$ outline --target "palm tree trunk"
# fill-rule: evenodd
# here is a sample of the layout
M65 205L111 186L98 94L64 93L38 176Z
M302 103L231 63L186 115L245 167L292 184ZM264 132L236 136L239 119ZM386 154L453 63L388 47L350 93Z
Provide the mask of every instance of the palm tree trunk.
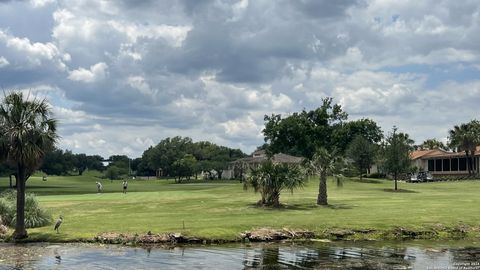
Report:
M466 159L467 165L468 175L471 176L471 162L469 152L468 150L465 150L466 155Z
M272 201L273 203L273 207L277 207L276 208L280 207L279 196L280 198L280 192L275 192L273 195Z
M397 182L397 173L395 173L394 176L394 185L395 185L394 189L397 190L398 189Z
M17 183L17 197L16 220L16 225L14 235L14 239L23 239L28 237L27 232L25 228L25 194L26 186L25 179L26 171L23 165L18 165L18 169L17 176L18 174Z
M472 162L474 166L473 173L473 174L476 178L478 175L479 169L477 159L475 157L475 152L473 152L472 155Z
M327 196L327 185L326 180L327 176L326 175L326 171L322 171L320 174L319 191L317 202L318 205L328 205Z
M261 197L260 205L266 205L267 201L266 202L266 197L263 193L262 195L262 199Z
M471 150L469 159L470 171L470 176L472 176L476 173L475 172L473 164L474 156L474 152L472 151Z

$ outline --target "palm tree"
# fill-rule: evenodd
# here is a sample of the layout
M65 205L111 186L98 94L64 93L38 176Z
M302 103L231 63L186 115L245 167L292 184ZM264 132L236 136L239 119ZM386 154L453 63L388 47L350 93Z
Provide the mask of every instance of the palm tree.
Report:
M292 193L294 189L304 186L306 178L299 165L293 164L286 164L274 163L270 160L267 160L255 168L255 167L250 168L250 172L244 184L244 190L249 186L253 187L254 191L261 193L261 200L257 203L262 206L279 207L280 205L280 192L285 189L289 189Z
M47 150L53 146L57 139L56 128L57 122L51 116L51 111L46 99L41 100L25 96L20 92L12 92L4 97L3 101L0 105L0 159L6 160L16 169L17 187L17 196L16 225L14 235L14 239L22 239L27 237L27 233L25 227L25 196L26 182L31 174L37 169Z
M318 174L320 179L319 186L319 193L317 199L317 205L328 205L327 194L327 182L326 182L328 174L336 174L340 170L341 158L336 150L330 151L322 147L318 148L313 157L310 161L308 161L307 167L316 174ZM338 180L339 178L337 176L337 184L339 183Z
M459 126L454 126L453 130L449 130L449 146L452 148L457 148L458 151L464 151L467 159L467 168L470 176L473 174L473 168L472 159L475 153L477 145L480 145L480 122L477 120L473 120L468 123L464 123Z
M435 139L426 139L421 145L422 148L425 149L433 150L436 149L446 150L447 148L442 142Z

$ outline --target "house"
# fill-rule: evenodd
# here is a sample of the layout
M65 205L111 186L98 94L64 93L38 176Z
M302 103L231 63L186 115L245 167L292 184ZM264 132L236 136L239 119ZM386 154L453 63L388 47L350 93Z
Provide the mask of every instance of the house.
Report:
M249 157L239 159L234 161L230 163L228 169L223 171L222 178L227 179L241 179L249 168L255 167L268 160L268 157L265 150L257 150ZM305 158L297 157L281 153L273 155L271 159L273 163L300 164Z
M418 150L411 152L410 156L412 160L413 165L417 167L419 171L428 171L435 176L445 176L468 175L467 159L465 153L466 152L450 152L439 149L434 149L432 150ZM472 159L472 166L474 171L478 171L480 154L480 146L477 146L476 150Z

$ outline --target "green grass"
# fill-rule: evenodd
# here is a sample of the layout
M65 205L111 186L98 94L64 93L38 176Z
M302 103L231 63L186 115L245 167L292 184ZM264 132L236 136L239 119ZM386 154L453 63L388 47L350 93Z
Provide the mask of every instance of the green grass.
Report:
M444 182L418 184L400 183L399 187L413 192L392 193L384 190L394 187L392 181L380 180L376 183L361 183L357 181L346 181L343 188L337 188L330 180L328 192L330 207L319 207L315 205L318 189L318 179L311 179L306 187L291 194L287 192L282 193L280 200L286 206L281 209L269 209L257 208L254 204L260 197L252 191L243 191L242 185L236 181L199 182L183 184L176 184L171 180L143 180L129 181L129 194L121 194L121 181L100 180L90 173L79 177L50 177L45 182L39 177L33 177L27 181L27 192L33 192L37 194L41 204L45 207L56 217L62 213L64 220L60 234L56 234L51 227L46 227L28 230L32 239L45 239L51 241L66 241L80 239L89 239L102 232L119 232L142 233L149 231L157 233L168 232L182 232L189 235L214 239L235 239L240 232L260 227L284 228L283 227L308 229L317 232L332 228L388 230L398 226L414 229L422 229L438 224L449 226L455 226L461 223L476 226L480 224L480 212L479 201L480 181ZM95 180L103 183L105 193L96 194ZM8 180L3 178L0 181L0 191L8 186Z

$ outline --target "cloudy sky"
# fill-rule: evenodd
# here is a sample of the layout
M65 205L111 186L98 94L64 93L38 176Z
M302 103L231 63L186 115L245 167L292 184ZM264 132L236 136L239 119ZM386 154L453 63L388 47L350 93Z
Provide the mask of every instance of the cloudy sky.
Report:
M196 140L207 140L249 152L262 143L263 115L274 113L284 114L318 107L322 98L330 96L349 113L350 119L371 118L388 131L394 125L407 132L419 143L428 138L446 139L448 129L455 124L479 118L480 86L480 1L451 1L319 0L176 0L155 1L151 0L0 0L0 86L5 90L13 89L29 91L40 97L47 97L59 121L60 148L82 153L108 155L121 154L137 157L148 147L169 136L189 136Z

